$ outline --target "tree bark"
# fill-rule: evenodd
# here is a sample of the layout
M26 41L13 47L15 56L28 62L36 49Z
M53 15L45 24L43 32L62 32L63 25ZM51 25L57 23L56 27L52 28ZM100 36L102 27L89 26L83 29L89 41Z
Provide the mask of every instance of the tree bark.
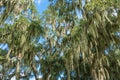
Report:
M18 61L16 67L16 80L20 80L19 79L20 73L19 75L20 71L20 61Z

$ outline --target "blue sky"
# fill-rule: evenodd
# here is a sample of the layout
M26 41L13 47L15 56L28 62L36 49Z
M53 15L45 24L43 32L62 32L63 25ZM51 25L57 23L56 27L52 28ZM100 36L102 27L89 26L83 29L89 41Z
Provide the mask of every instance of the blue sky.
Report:
M42 14L43 11L47 9L49 3L48 0L38 0L38 3L37 0L35 1L36 7L37 9L40 14Z

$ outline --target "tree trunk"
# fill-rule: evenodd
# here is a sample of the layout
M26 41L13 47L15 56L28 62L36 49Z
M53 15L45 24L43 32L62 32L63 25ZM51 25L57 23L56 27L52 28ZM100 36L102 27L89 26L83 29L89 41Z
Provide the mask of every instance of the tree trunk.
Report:
M71 80L70 75L70 70L67 70L67 80Z
M92 74L91 72L93 80L98 80L96 70L94 69L92 69Z
M19 75L20 71L20 61L18 61L16 67L16 80L20 80L19 79L20 73Z

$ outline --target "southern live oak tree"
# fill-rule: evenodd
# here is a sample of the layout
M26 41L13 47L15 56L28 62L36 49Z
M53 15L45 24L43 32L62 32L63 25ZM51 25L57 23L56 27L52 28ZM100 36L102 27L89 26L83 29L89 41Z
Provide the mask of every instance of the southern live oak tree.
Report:
M1 14L0 17L0 37L1 37L0 41L1 45L8 44L7 50L0 50L0 67L1 79L10 79L15 75L17 80L22 79L29 79L33 74L36 80L59 80L57 79L66 80L119 80L120 78L119 73L120 75L120 53L119 49L120 37L119 33L120 27L120 0L49 0L50 3L48 9L44 11L43 15L39 16L35 8L35 3L31 0L2 0L0 3ZM15 9L19 7L19 10ZM40 75L43 78L39 78Z
M14 76L16 76L16 80L19 80L20 78L24 78L28 79L29 77L32 73L32 71L35 75L36 77L36 72L35 68L37 64L35 61L34 57L41 48L41 45L37 45L39 44L37 43L39 38L43 33L42 27L40 25L40 20L39 20L37 12L33 0L3 0L1 1L0 2L0 7L1 11L0 18L0 44L3 45L8 45L7 48L7 50L4 50L0 49L0 61L1 67L0 72L1 76L0 76L2 80L10 79Z

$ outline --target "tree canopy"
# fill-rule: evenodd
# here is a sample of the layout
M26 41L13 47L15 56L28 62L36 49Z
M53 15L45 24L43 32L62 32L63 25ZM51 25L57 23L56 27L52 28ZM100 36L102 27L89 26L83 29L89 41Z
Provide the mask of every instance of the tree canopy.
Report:
M49 0L50 3L47 9L43 12L42 16L38 13L35 5L34 0L1 0L0 3L0 48L0 78L3 80L11 79L12 77L16 77L16 80L20 80L20 79L24 80L29 79L33 76L35 77L35 80L93 80L119 80L120 78L119 73L120 75L120 0ZM4 49L5 45L7 47Z

